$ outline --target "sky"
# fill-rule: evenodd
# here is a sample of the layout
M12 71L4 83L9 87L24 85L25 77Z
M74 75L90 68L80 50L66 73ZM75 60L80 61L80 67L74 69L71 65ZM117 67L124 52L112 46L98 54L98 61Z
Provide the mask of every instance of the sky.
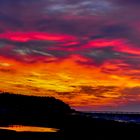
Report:
M94 110L101 111L140 111L140 29L140 1L138 0L58 0L0 0L0 91L9 92L17 94L33 95L38 96L53 96L65 102L77 110L94 111Z

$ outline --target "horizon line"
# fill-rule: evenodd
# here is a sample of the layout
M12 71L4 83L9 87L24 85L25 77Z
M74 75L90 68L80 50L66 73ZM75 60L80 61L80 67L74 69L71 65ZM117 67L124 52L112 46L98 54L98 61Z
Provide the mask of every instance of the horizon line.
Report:
M78 110L78 111L86 113L96 113L109 114L140 114L140 112L136 111L92 111L86 110L82 111Z

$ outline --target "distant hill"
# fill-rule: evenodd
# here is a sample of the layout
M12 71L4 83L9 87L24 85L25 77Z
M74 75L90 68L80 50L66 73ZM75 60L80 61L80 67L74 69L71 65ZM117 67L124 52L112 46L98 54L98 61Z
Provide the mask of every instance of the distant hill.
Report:
M1 93L0 96L0 118L1 120L5 120L8 123L31 123L49 122L48 123L54 122L65 117L73 111L69 106L60 100L53 97L42 97L30 96L15 94L5 93Z

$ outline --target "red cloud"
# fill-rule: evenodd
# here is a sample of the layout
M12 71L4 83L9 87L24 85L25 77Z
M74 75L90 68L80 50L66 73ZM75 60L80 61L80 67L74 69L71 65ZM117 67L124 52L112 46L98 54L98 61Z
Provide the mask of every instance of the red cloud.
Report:
M63 35L53 34L38 32L6 32L8 33L4 33L0 34L0 39L5 39L13 41L26 42L32 40L42 40L42 41L46 40L53 41L68 41L75 40L75 37L68 35Z
M122 39L98 39L91 41L86 45L83 47L88 48L101 48L112 47L113 49L114 50L118 52L129 53L129 54L140 55L140 49L136 47L136 46L129 43Z

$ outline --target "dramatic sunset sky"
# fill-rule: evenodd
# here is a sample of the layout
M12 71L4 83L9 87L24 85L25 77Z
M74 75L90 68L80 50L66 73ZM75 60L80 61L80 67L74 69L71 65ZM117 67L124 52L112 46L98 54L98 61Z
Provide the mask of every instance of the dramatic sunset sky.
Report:
M140 111L140 0L0 0L0 91L4 91L21 94L40 96L53 96L69 104L70 106L80 110L97 110L102 111L106 110L117 111Z

